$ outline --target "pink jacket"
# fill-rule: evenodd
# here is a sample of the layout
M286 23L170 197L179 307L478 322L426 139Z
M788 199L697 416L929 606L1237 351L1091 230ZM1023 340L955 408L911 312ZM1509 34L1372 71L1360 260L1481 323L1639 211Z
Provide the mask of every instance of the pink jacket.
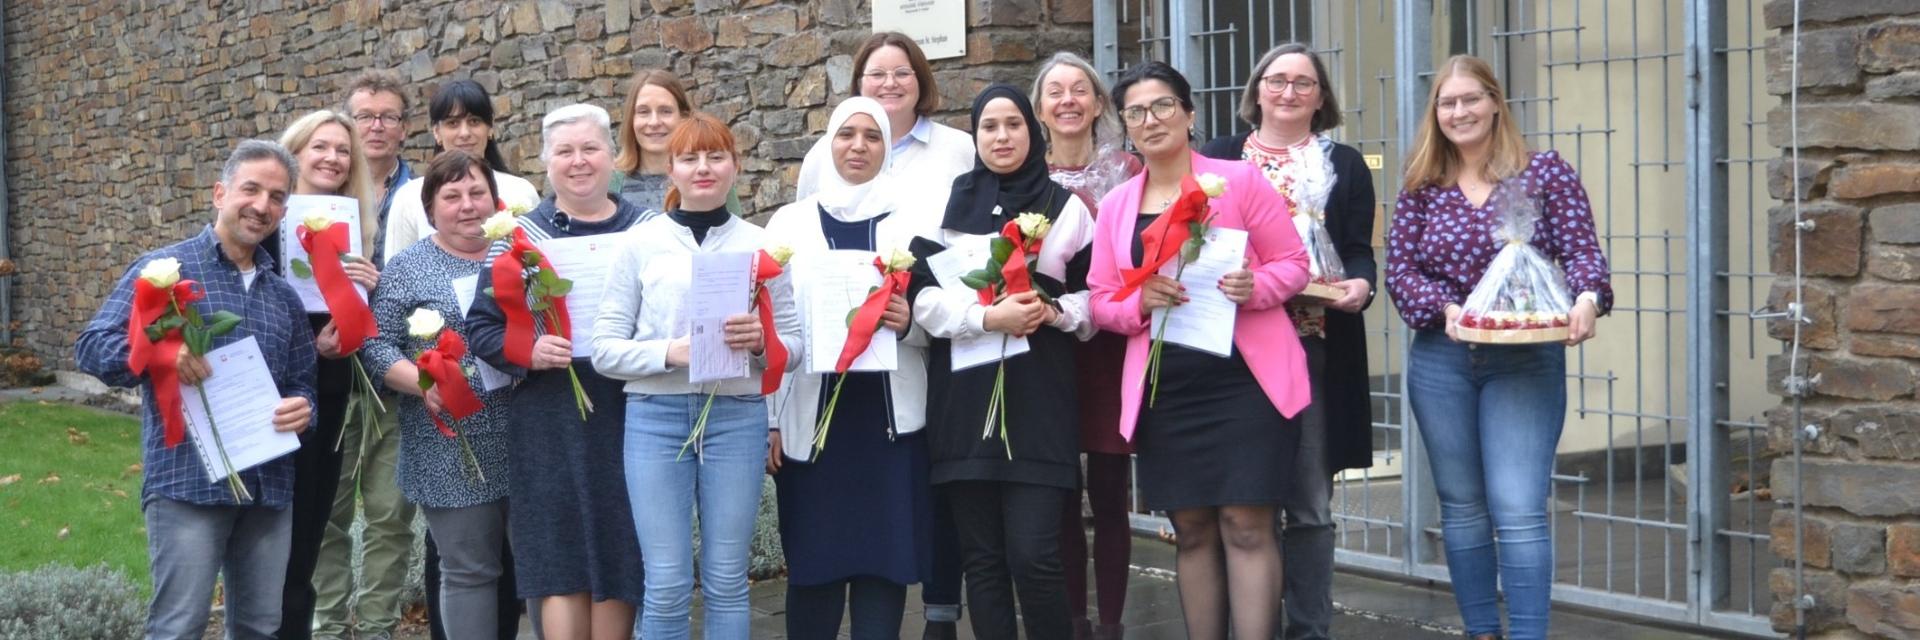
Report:
M1196 176L1212 173L1227 179L1227 191L1211 202L1216 215L1212 224L1249 231L1247 256L1254 275L1254 293L1236 314L1234 343L1272 404L1285 416L1292 417L1308 405L1310 397L1304 353L1283 304L1304 288L1310 278L1308 258L1291 221L1287 204L1260 172L1248 162L1211 159L1194 153L1191 166ZM1146 383L1146 369L1150 348L1149 324L1140 307L1141 294L1136 291L1124 300L1114 299L1122 284L1122 269L1138 266L1132 258L1132 243L1148 173L1143 171L1107 194L1100 203L1093 244L1092 266L1088 275L1092 316L1098 328L1128 337L1121 389L1120 434L1132 441Z

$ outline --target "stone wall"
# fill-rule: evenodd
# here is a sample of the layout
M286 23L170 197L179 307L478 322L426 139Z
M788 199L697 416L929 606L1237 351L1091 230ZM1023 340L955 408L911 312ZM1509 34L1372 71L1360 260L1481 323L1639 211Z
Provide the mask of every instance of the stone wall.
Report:
M1802 374L1813 379L1804 397L1804 415L1795 423L1789 405L1771 411L1772 447L1785 454L1799 435L1806 453L1796 493L1794 462L1786 455L1773 464L1773 487L1783 506L1772 518L1773 551L1789 564L1771 574L1774 628L1786 632L1793 628L1795 531L1790 503L1804 506L1808 632L1817 637L1920 637L1920 531L1920 403L1915 397L1920 341L1920 153L1920 2L1848 0L1803 4L1799 111L1800 182L1791 181L1791 161L1783 158L1770 168L1772 196L1785 202L1797 197L1812 228L1801 231L1807 324L1803 329ZM1766 23L1781 34L1770 47L1770 92L1784 96L1792 84L1786 39L1791 25L1791 1L1773 0L1766 5ZM1776 310L1792 301L1792 213L1790 205L1773 210L1773 266L1782 275L1771 297ZM1788 114L1784 105L1769 116L1771 143L1790 153ZM1768 376L1777 393L1785 394L1786 355L1773 357ZM1792 326L1783 319L1769 327L1775 338L1788 339Z
M71 343L113 282L139 253L190 235L209 221L210 195L223 156L241 137L273 137L300 112L339 105L341 85L367 67L396 69L412 83L407 160L422 164L433 151L423 101L443 80L472 77L493 93L499 117L495 134L515 171L544 185L537 157L539 118L550 108L582 100L622 113L623 81L637 68L667 67L685 79L698 106L730 122L745 154L741 198L758 217L790 199L798 163L849 83L853 51L869 32L870 6L862 0L651 0L559 1L392 0L61 3L40 0L6 4L6 118L10 248L20 269L12 289L17 341L61 368L71 367ZM945 107L941 119L964 127L971 97L990 81L1028 82L1039 60L1054 50L1090 51L1091 0L969 0L968 56L934 64Z

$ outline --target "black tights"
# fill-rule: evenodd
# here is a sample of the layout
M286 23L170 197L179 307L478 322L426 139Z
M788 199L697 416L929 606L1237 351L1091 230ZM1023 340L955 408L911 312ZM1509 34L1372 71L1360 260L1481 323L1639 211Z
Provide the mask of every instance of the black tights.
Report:
M1225 640L1228 636L1230 610L1234 638L1273 638L1282 578L1280 555L1273 533L1273 506L1228 506L1174 510L1172 519L1177 537L1177 583L1190 640Z

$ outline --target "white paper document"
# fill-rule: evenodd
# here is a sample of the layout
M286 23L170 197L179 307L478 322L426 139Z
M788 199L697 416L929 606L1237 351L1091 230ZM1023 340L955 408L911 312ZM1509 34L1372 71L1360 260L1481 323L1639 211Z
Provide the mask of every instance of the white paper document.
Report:
M350 242L349 253L355 256L365 255L362 244L358 205L356 199L339 196L310 195L293 195L288 197L285 214L280 223L281 252L278 256L280 271L299 296L306 311L310 313L326 313L328 309L312 271L310 255L301 244L297 234L305 219L311 216L323 216L347 225ZM363 301L367 299L367 291L355 283L355 288Z
M622 234L605 234L593 236L550 239L539 243L541 254L548 260L560 277L572 281L572 289L565 297L570 323L572 355L577 358L591 357L593 330L607 275L621 247L614 240Z
M474 360L484 391L494 391L510 385L514 380L511 376L493 367L483 359L475 355ZM463 321L468 314L475 300L478 278L478 274L451 280L461 312Z
M1030 348L1027 338L991 332L979 336L950 340L951 371L957 371L994 362L1027 352ZM960 292L971 295L975 292L960 280L963 275L985 266L990 255L990 247L988 242L958 244L928 258L928 265L941 288L948 292Z
M697 253L692 255L692 277L687 296L687 315L690 325L690 354L689 381L694 384L745 377L750 373L746 350L734 350L725 343L724 322L729 316L749 313L752 260L755 254L742 252L726 253ZM767 336L766 340L777 340L778 336Z
M1185 266L1178 279L1185 288L1189 301L1174 308L1170 315L1165 309L1154 310L1151 319L1150 335L1163 337L1166 341L1225 357L1231 354L1233 334L1238 307L1219 290L1218 282L1226 274L1243 268L1247 241L1247 231L1221 227L1214 227L1209 230L1197 260ZM1173 277L1179 268L1177 257L1159 269L1162 275ZM1160 332L1164 323L1165 333Z
M223 483L228 474L246 470L276 459L300 448L297 433L274 431L272 418L282 397L255 338L249 337L212 350L205 355L213 374L197 387L180 383L180 391L189 433L200 454L210 482ZM202 389L206 395L206 404L201 402ZM218 448L214 434L216 426L218 430Z
M849 336L851 312L864 303L871 290L882 283L883 277L874 265L875 251L835 250L796 255L789 264L796 296L805 301L804 332L808 353L807 372L812 374L833 373ZM893 371L897 369L897 336L893 330L881 326L874 334L871 343L851 364L850 371Z

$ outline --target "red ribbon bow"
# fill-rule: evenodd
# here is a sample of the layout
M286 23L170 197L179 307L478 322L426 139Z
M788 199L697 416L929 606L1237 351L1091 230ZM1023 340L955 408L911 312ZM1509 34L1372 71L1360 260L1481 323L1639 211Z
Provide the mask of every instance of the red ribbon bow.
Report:
M1007 221L999 234L1011 243L1012 250L1000 269L1003 282L997 293L1008 295L1020 293L1032 290L1032 280L1027 261L1027 254L1038 254L1042 243L1042 239L1028 239L1023 235L1016 218ZM982 306L992 306L997 297L993 287L987 287L977 291Z
M296 231L298 242L308 253L315 282L320 290L339 333L339 347L342 354L352 354L360 348L364 340L375 333L375 321L367 304L359 295L344 269L340 255L351 247L347 224L333 222L325 231L314 232L303 224Z
M440 390L441 403L448 414L456 421L473 415L483 409L483 404L475 394L460 363L468 350L461 336L451 329L443 329L439 335L436 346L421 353L415 361L421 373L434 382L434 386ZM443 436L450 438L457 437L455 432L435 413L429 411L429 416Z
M526 235L523 228L515 228L511 236L511 245L507 251L496 258L492 266L491 276L495 299L506 320L504 355L509 361L522 367L530 368L532 348L536 339L533 314L526 294L525 271L528 267L525 257L528 252L539 254L538 248ZM571 340L570 317L564 296L551 296L548 333ZM545 255L540 255L534 266L551 271L552 265Z
M1191 237L1190 223L1202 220L1207 208L1207 197L1191 174L1182 179L1179 196L1166 212L1153 221L1140 234L1143 247L1143 259L1140 267L1122 270L1124 284L1115 295L1115 300L1126 300L1166 263L1179 254L1183 246Z
M755 290L754 300L762 330L766 363L762 378L762 395L770 395L779 388L789 355L776 330L770 293L765 284L784 273L782 265L764 250L760 250L754 257L753 274Z
M155 400L163 425L163 442L170 449L185 440L184 406L180 392L177 368L178 353L184 346L184 340L179 329L168 329L158 342L149 339L145 329L164 315L176 303L182 307L203 298L204 294L192 280L181 280L169 288L156 287L144 279L135 278L133 305L128 317L129 367L135 375L145 373L150 376Z
M851 322L847 339L836 363L835 373L845 374L854 361L867 349L880 326L882 317L892 297L906 292L912 274L905 271L888 272L884 258L876 257L873 264L884 275L882 284L869 293L856 312Z

